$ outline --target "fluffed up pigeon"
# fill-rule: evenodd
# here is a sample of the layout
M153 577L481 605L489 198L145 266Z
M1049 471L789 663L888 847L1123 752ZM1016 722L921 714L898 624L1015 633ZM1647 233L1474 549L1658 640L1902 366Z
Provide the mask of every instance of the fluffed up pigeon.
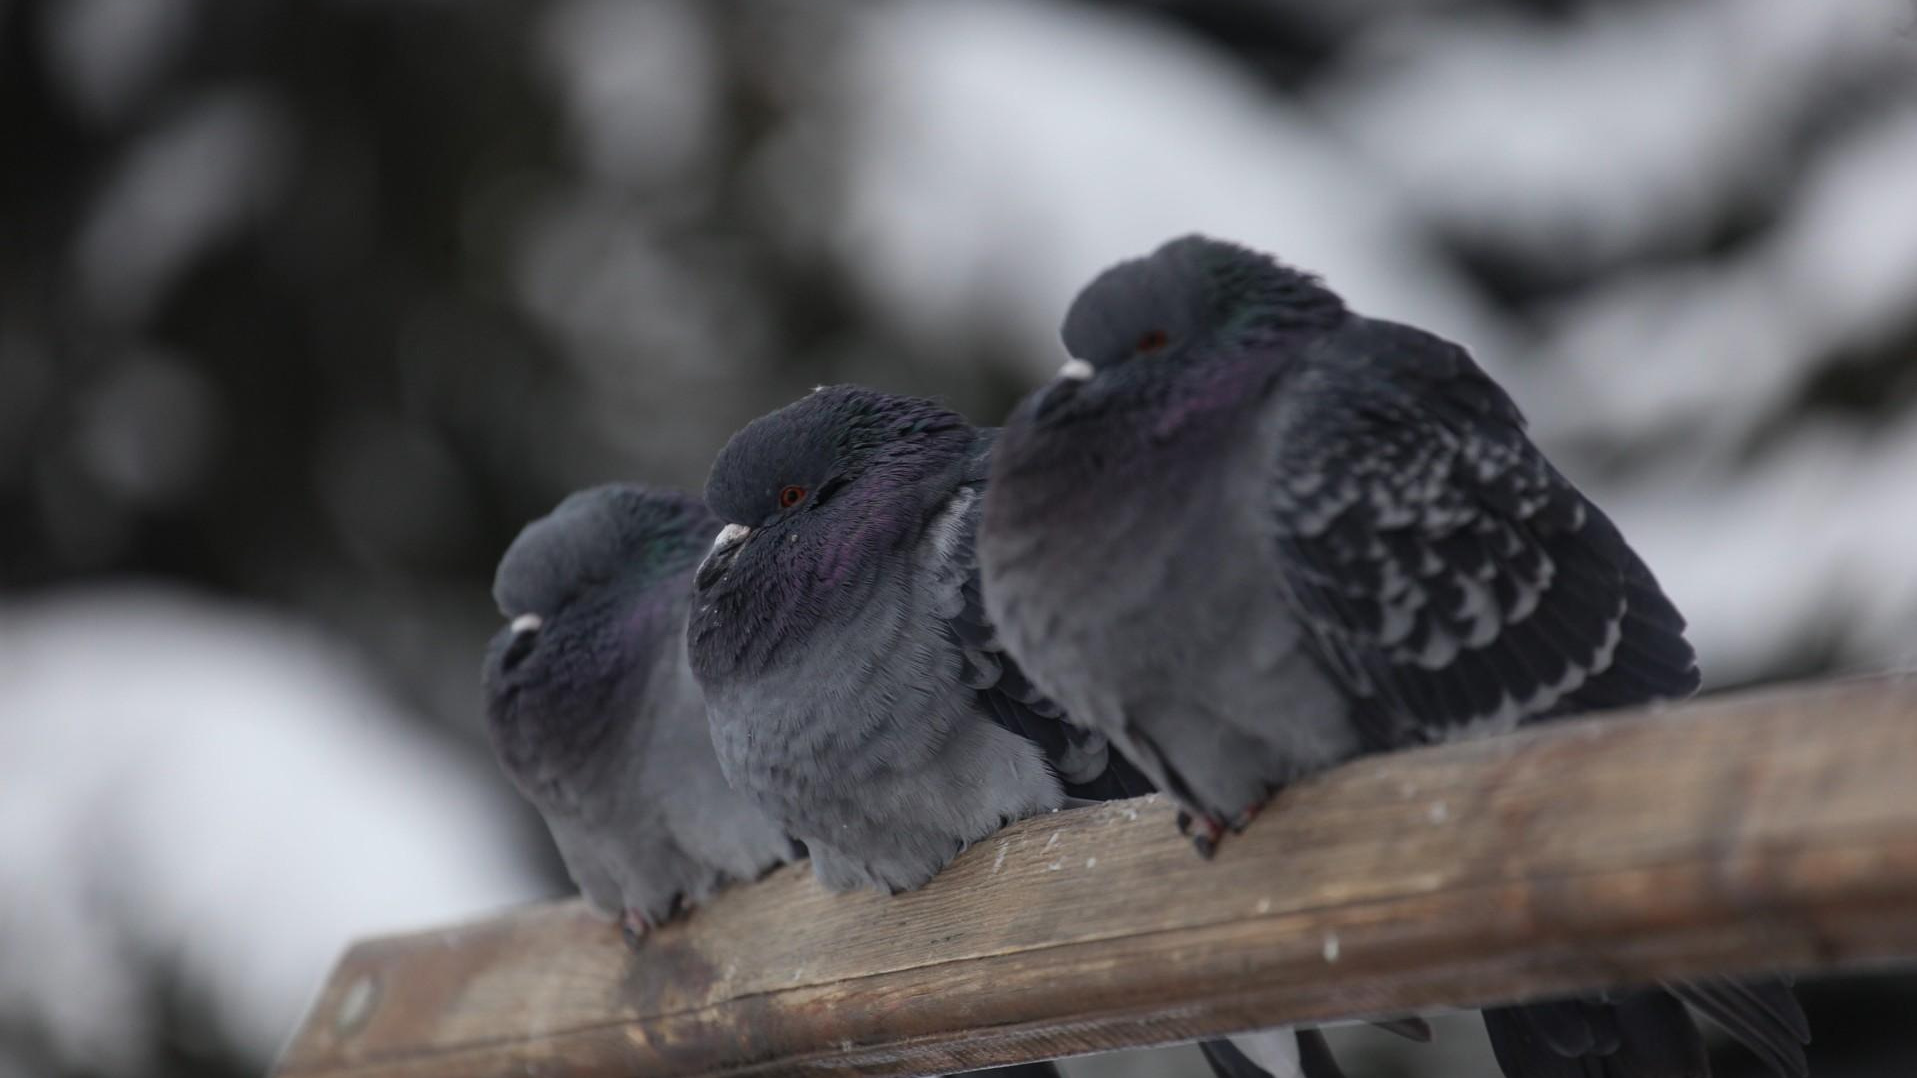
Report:
M1529 442L1518 408L1460 347L1414 327L1356 315L1314 277L1237 246L1192 235L1104 272L1076 297L1062 327L1069 358L1055 380L1020 404L998 441L978 544L988 616L1034 683L1077 721L1100 732L1185 807L1203 853L1227 827L1244 827L1276 788L1357 754L1512 728L1521 722L1690 694L1699 678L1681 617L1614 525ZM1668 1078L1706 1073L1700 1036L1688 1013L1665 992L1503 1009L1485 1015L1502 1067L1520 1078L1599 1075ZM1806 1074L1804 1016L1786 985L1712 982L1669 986L1790 1077Z
M712 748L703 700L686 662L685 624L693 573L721 525L695 497L632 485L607 485L576 493L520 533L498 566L494 588L496 604L510 623L490 644L483 674L491 738L505 772L544 817L568 869L592 910L622 919L630 940L732 882L751 880L800 853L775 821L727 786Z
M737 431L714 461L706 501L727 524L698 572L689 630L691 665L705 693L715 747L727 778L807 845L816 876L830 889L912 890L924 884L965 847L1011 822L1061 807L1067 796L1101 799L1147 793L1150 786L1096 734L1063 722L998 649L980 606L972 544L993 434L931 401L836 385L821 389Z
M829 888L904 891L920 887L968 845L1015 821L1079 800L1106 800L1150 793L1151 786L1095 733L1064 721L1001 650L982 606L973 542L995 430L979 429L932 401L839 385L827 387L747 425L728 442L713 466L705 498L728 523L699 571L689 632L693 668L705 690L714 739L725 774L808 846L816 876ZM1339 1073L1318 1031L1273 1030L1239 1039L1243 1051L1217 1041L1203 1046L1220 1078L1251 1078L1268 1073L1335 1078ZM1416 1040L1430 1036L1422 1021L1407 1019L1383 1027Z

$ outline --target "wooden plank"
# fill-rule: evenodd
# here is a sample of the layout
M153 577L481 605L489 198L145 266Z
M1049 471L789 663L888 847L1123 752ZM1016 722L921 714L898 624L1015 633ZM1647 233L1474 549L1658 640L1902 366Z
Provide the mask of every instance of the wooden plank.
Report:
M1505 737L1361 760L1289 790L1207 864L1174 831L1171 805L1153 797L1031 819L977 845L920 893L827 895L800 865L732 893L652 937L637 956L573 902L531 908L485 923L357 944L345 954L277 1068L284 1076L762 1075L834 1069L877 1075L926 1074L1191 1038L1297 1020L1325 1020L1497 1002L1709 972L1827 968L1917 958L1917 679L1889 678L1707 700L1664 712L1582 720Z

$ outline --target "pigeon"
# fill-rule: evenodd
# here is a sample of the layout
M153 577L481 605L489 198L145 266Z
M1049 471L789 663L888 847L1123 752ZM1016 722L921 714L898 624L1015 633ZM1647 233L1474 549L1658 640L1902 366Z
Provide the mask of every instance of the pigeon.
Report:
M493 597L509 625L490 642L483 673L489 732L503 770L543 817L575 883L594 913L623 922L629 942L731 883L752 880L802 853L774 820L727 786L713 750L702 697L686 660L685 627L693 573L721 525L694 496L616 483L575 493L521 531L498 565Z
M726 523L698 571L688 633L692 669L705 694L713 742L726 777L808 847L815 876L832 891L868 888L891 893L918 889L968 845L1014 821L1058 809L1070 798L1098 800L1148 793L1151 787L1096 734L1065 722L1004 656L982 612L972 545L993 436L932 401L848 386L824 387L733 434L713 463L705 501Z
M693 670L705 692L715 747L726 777L807 846L816 878L830 890L910 891L923 885L966 847L1014 821L1077 803L1144 795L1153 789L1100 735L1068 722L1005 654L984 612L973 544L995 430L978 428L932 401L847 385L822 388L746 426L729 440L712 467L704 497L727 523L697 574L688 635ZM1316 1030L1271 1030L1201 1046L1219 1078L1338 1077L1339 1071ZM1414 1018L1380 1025L1409 1039L1429 1039L1429 1028Z
M1315 277L1233 244L1189 235L1106 271L1078 294L1062 325L1068 359L1054 380L1019 404L997 442L977 543L988 619L1037 690L1109 741L1179 803L1201 853L1251 820L1277 788L1360 754L1509 730L1520 723L1689 695L1700 680L1683 619L1614 524L1529 441L1519 409L1461 347L1412 326L1360 316ZM1670 985L1668 991L1487 1011L1486 1022L1505 1072L1525 1078L1704 1074L1701 1037L1677 996L1722 1024L1784 1076L1803 1078L1808 1029L1787 985L1723 982Z

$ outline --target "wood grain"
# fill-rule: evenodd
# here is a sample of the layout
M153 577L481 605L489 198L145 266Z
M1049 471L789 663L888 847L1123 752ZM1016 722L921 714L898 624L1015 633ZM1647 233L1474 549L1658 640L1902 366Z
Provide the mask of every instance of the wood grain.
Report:
M1172 805L1152 797L1029 820L976 845L920 893L828 895L800 865L728 894L629 953L615 931L570 902L526 909L488 922L357 944L344 955L277 1067L284 1077L763 1075L829 1070L877 1075L927 1074L1177 1040L1298 1020L1328 1020L1506 1001L1709 972L1811 970L1917 958L1917 679L1887 678L1713 699L1665 711L1581 720L1499 738L1361 760L1289 790L1207 864L1174 832Z

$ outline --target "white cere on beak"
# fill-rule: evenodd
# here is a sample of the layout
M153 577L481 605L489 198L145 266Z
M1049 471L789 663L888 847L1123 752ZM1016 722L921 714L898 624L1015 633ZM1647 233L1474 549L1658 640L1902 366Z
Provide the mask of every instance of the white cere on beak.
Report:
M1074 381L1085 381L1090 379L1096 371L1090 362L1074 357L1069 359L1062 365L1057 373L1057 378Z
M533 613L527 613L514 618L510 624L510 629L514 634L518 634L535 631L542 626L543 620L540 615Z
M718 534L714 543L714 549L723 548L742 540L752 530L744 525L733 523L725 526Z

